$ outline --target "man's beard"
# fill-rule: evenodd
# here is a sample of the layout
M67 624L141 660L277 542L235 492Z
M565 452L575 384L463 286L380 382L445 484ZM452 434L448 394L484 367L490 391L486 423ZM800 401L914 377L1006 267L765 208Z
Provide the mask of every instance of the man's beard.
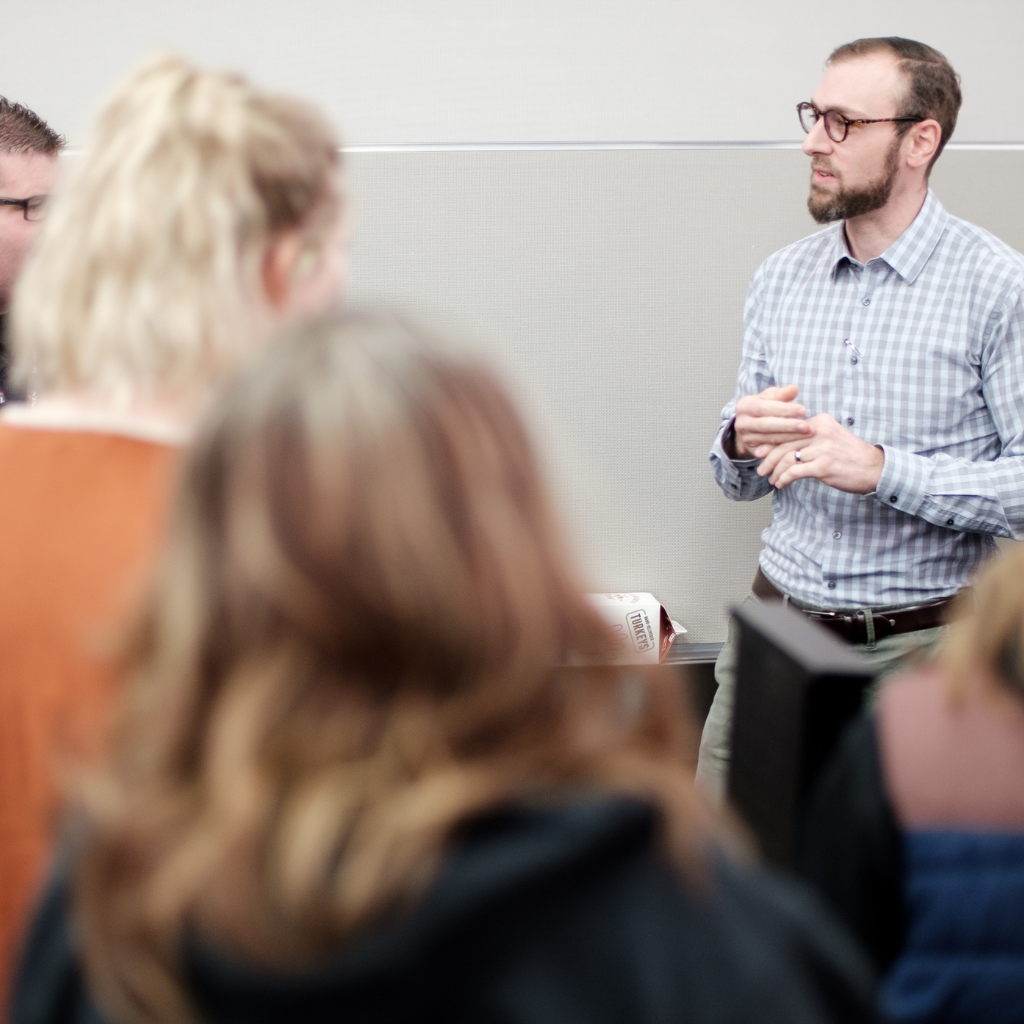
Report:
M856 189L846 189L841 184L837 192L829 192L812 182L807 204L810 213L819 224L849 219L882 208L889 200L898 170L898 152L901 141L898 137L888 151L883 172L875 181Z

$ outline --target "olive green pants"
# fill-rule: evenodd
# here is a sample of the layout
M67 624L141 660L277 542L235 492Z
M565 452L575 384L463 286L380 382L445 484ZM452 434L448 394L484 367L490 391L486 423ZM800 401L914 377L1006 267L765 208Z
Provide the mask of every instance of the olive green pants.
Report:
M717 689L702 733L696 777L701 788L717 802L722 802L725 797L730 757L730 745L738 653L738 630L735 620L730 620L727 640L716 662L714 671ZM910 662L933 653L944 633L946 627L935 627L883 638L871 646L861 644L851 645L869 659L880 677L894 673ZM750 593L743 603L761 603L759 598Z

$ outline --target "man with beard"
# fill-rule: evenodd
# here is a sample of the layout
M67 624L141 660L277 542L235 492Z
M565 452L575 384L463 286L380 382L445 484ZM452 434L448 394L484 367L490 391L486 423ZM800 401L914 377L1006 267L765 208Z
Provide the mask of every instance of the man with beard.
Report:
M834 50L811 101L797 106L811 163L810 213L827 228L770 256L754 274L746 303L743 353L734 400L726 406L710 458L723 493L737 501L773 495L773 512L749 601L784 599L864 651L882 673L937 642L951 600L995 546L994 536L1015 537L1024 529L1024 258L985 231L949 215L928 187L929 172L954 128L961 100L958 77L946 59L931 47L903 38L861 39ZM719 687L702 736L698 777L712 794L721 795L728 767L737 641L733 630L715 668Z

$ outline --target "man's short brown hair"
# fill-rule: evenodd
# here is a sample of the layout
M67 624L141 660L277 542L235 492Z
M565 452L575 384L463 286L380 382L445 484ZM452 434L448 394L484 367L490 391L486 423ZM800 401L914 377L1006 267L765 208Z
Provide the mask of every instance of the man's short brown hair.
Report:
M897 116L935 119L941 127L941 138L936 152L928 166L928 173L954 131L962 99L959 76L942 53L920 42L900 37L874 37L859 39L835 48L825 65L877 52L892 52L899 60L899 67L906 77L908 85L907 91L897 110ZM896 124L899 135L905 134L912 126L908 123Z
M55 156L65 145L64 137L55 132L46 122L33 111L0 95L0 153L38 153Z

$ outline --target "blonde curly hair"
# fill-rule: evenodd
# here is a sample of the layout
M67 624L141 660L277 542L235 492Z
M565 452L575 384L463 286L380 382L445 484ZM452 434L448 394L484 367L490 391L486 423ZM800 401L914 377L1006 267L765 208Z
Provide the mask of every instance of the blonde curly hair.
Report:
M17 379L33 393L88 391L121 403L163 395L195 396L231 372L267 329L259 277L261 255L274 234L295 228L310 232L310 246L322 241L337 221L340 203L337 186L338 144L331 126L315 108L301 100L260 92L239 76L200 70L175 57L160 56L123 82L103 108L87 151L55 205L15 295L12 320Z

